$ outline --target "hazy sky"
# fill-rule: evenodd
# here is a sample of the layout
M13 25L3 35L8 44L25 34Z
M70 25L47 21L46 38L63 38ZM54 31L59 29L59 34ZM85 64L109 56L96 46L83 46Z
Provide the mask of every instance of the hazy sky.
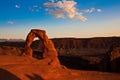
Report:
M41 29L45 29L49 38L68 37L76 37L81 38L96 37L115 36L120 36L120 0L1 0L0 3L0 38L20 38L25 39L26 36L28 32L32 29L36 28Z

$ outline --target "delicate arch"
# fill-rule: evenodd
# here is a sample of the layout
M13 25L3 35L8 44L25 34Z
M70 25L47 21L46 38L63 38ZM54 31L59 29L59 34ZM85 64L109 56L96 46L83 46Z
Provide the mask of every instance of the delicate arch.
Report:
M25 47L25 52L26 50L25 54L31 56L32 56L32 51L31 47L30 47L35 37L36 38L37 37L42 40L44 46L45 46L48 40L48 38L45 31L44 30L32 29L28 35L27 35Z
M34 29L33 29L29 32L31 33L28 33L26 40L25 49L23 54L21 55L24 55L32 57L32 53L33 55L32 51L33 52L30 46L31 46L32 43L35 37L36 38L37 37L42 40L44 47L43 54L43 58L50 58L51 60L49 63L55 62L55 65L57 63L58 65L59 61L57 57L58 55L56 50L52 41L48 39L48 36L47 36L45 31L44 30Z

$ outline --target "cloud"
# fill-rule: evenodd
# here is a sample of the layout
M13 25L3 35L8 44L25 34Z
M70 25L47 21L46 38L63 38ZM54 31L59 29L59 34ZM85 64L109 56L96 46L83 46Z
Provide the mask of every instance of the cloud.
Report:
M101 9L97 9L97 12L102 12L102 10Z
M82 17L82 13L79 13L76 17L76 19L84 22L87 21L87 18L83 16Z
M54 10L56 11L51 10L47 13L52 14L53 14L55 18L64 18L65 17L62 10Z
M47 12L50 14L54 15L55 18L63 18L76 19L81 21L85 21L88 19L84 17L81 13L82 12L78 12L78 9L74 6L78 3L73 0L62 0L60 1L55 1L57 2L53 1L44 3L44 5L47 9Z
M20 8L20 5L15 5L15 8Z
M38 6L38 5L34 5L28 9L32 12L39 12L41 8L41 7Z
M99 12L103 11L101 9L91 8L90 9L86 9L82 11L86 13L92 13L96 11Z
M57 7L57 4L53 2L47 2L43 4L45 5L44 6L49 8L50 7Z
M95 8L90 8L92 9L88 9L84 10L84 12L89 13L91 13L95 11Z
M6 23L10 24L14 24L14 22L13 21L9 21Z

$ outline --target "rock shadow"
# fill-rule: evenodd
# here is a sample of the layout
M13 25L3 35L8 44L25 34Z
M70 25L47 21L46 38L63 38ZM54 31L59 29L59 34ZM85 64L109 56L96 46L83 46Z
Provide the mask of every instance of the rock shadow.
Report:
M0 80L22 80L16 76L8 71L4 69L0 68Z
M37 74L33 74L33 76L27 75L26 76L31 80L44 80L42 77Z

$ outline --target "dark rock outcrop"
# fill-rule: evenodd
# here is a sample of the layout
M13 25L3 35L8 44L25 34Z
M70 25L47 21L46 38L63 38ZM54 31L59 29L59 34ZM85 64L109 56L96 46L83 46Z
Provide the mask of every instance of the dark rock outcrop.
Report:
M111 71L114 72L120 72L120 46L114 46L111 48L111 52L109 53L111 60Z

